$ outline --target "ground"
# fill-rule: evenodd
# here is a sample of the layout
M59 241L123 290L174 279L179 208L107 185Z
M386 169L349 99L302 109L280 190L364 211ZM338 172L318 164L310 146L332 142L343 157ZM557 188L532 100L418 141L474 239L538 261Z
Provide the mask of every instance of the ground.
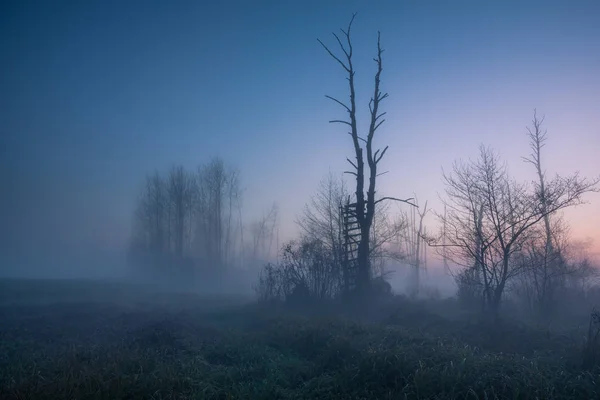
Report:
M143 287L102 282L0 280L0 399L350 399L493 399L498 398L547 399L600 398L595 381L598 371L585 371L580 368L581 338L574 335L560 335L506 323L492 327L465 317L448 318L432 312L427 304L414 305L398 298L376 308L342 312L320 308L318 313L248 304L246 298L158 292Z

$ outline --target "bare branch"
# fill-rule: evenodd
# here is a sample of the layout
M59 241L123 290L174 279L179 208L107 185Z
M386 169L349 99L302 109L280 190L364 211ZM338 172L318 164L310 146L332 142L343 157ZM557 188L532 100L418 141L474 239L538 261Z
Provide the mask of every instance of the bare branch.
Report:
M332 34L335 38L343 52L348 59L350 56L348 52L346 50L344 46L339 38L337 34L333 33ZM344 33L344 32L341 28L340 30Z
M375 201L375 204L377 204L383 201L389 200L391 201L395 201L405 203L417 208L419 207L410 200L414 200L414 198L402 199L391 197L384 197Z
M342 120L330 120L329 123L340 123L345 124L351 126L352 126L350 122Z
M386 146L379 156L378 158L377 153L380 151L378 150L376 151L375 156L375 164L380 163L378 162L382 159L386 152L389 146Z
M343 107L350 113L351 113L351 109L346 105L342 102L337 99L334 98L334 97L327 95L324 96L329 99L334 101Z
M352 161L348 158L345 159L354 167L354 168L358 170L358 166Z
M350 68L345 64L319 39L316 39L329 54L332 58L338 62L346 71L350 73Z

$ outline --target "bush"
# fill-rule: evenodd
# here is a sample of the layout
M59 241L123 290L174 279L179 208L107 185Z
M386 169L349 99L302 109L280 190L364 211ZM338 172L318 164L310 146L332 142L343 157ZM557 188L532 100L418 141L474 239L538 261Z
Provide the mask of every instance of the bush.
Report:
M260 272L257 284L254 287L257 298L259 302L273 302L283 300L285 296L283 289L283 280L281 275L281 271L278 266L270 263L267 263Z
M317 299L321 300L334 298L338 294L341 287L339 269L334 262L332 254L317 240L304 239L298 242L292 241L284 246L282 254L282 261L278 264L268 264L264 266L255 289L259 301L285 301L298 303L310 299Z
M392 297L392 288L390 283L382 276L378 276L372 280L371 284L371 288L372 296L379 299L384 298L388 298Z
M438 287L432 286L423 286L421 289L421 296L426 299L429 300L434 300L438 301L441 300L442 296L440 291Z
M583 359L583 367L587 369L592 369L600 365L600 311L595 310L591 313L590 318L588 332L584 348Z
M457 300L463 307L470 308L482 304L483 296L481 285L474 268L468 268L461 271L454 277L457 285Z

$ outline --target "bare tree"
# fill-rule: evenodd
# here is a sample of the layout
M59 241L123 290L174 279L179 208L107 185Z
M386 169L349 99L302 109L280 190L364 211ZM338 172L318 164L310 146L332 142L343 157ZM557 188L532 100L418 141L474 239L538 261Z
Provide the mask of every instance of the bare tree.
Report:
M542 166L541 150L545 145L547 137L547 131L542 129L544 117L538 118L536 110L534 111L532 126L526 128L531 152L528 157L523 157L524 161L532 165L535 169L538 179L533 185L539 198L540 207L543 214L543 232L539 229L526 244L519 258L525 269L522 281L522 287L526 292L529 299L533 306L537 307L540 312L545 313L549 312L557 289L568 270L567 266L555 245L560 227L559 225L553 231L551 221L552 214L548 212L548 200L546 176Z
M332 259L332 253L325 247L324 243L317 239L312 239L305 236L298 241L292 241L284 245L282 252L282 260L276 264L266 264L262 269L255 289L259 299L263 301L276 300L294 301L307 306L309 300L320 300L333 298L341 291L340 281Z
M344 183L343 179L339 179L330 172L328 176L320 182L318 190L305 207L301 216L295 221L301 229L303 235L322 242L325 249L331 253L335 266L340 269L342 268L343 253L344 249L343 244L343 219L341 214L341 210L349 196L348 191Z
M241 261L243 243L241 213L241 192L239 188L239 174L237 170L228 167L218 158L198 168L198 173L189 173L181 166L173 166L164 179L158 172L146 178L145 186L136 206L128 256L129 262L136 266L145 265L156 268L152 273L158 273L157 277L170 279L174 278L179 283L191 283L196 279L209 279L224 278L225 266L232 266L237 255Z
M409 253L406 249L399 248L393 244L401 237L406 237L409 226L408 218L405 212L401 211L396 213L392 212L390 203L380 203L376 209L371 230L370 251L369 255L371 264L372 276L379 279L388 273L385 269L386 262L390 260L399 261L404 261Z
M442 226L442 231L439 238L427 237L428 244L440 251L446 265L449 261L460 267L461 271L457 275L448 269L449 273L454 276L458 286L458 292L459 298L471 303L475 300L483 300L483 282L481 278L483 268L482 263L484 259L483 237L484 233L482 224L483 218L483 199L477 189L473 165L456 161L453 165L451 174L443 173L443 180L445 185L444 214L435 213Z
M242 240L241 233L241 229L237 231L237 227L241 227L241 195L239 172L237 169L230 169L226 197L227 195L227 207L225 241L224 245L225 253L225 260L226 265L233 265L235 256L238 237L239 236L240 244ZM239 220L236 225L236 215L239 215Z
M241 207L241 192L239 186L238 171L234 169L228 169L222 159L216 158L209 163L198 168L198 182L196 206L198 216L197 220L196 239L197 246L202 257L213 266L222 267L228 264L232 257L235 232L234 220L237 208ZM239 208L237 213L241 215Z
M132 234L130 242L129 260L136 266L154 268L159 267L166 262L170 251L169 242L169 221L168 217L169 203L167 184L157 171L152 175L146 176L144 185L135 208Z
M146 227L148 234L148 246L155 254L159 258L163 252L167 250L168 244L166 241L167 237L166 233L168 225L165 213L167 208L167 199L166 186L164 181L157 171L152 176L146 178L145 193L144 193L141 206L147 223Z
M333 262L341 278L344 271L344 221L342 209L347 203L350 195L343 179L330 173L320 183L317 191L296 221L307 240L319 240L323 245L325 250L331 252ZM381 204L376 210L372 225L369 256L373 275L380 276L385 274L385 264L390 259L400 260L404 258L404 253L390 246L395 238L404 234L407 227L406 216L402 213L393 216L389 208L389 204Z
M420 210L413 208L411 215L407 238L405 238L408 255L408 262L412 268L412 279L410 283L410 295L414 298L418 297L421 284L420 279L421 272L426 253L424 237L425 227L423 223L425 217L428 211L428 204L426 200L423 210Z
M444 213L442 219L442 233L441 231L442 247L441 255L443 262L444 271L446 274L450 274L450 269L448 261L447 248L447 244L446 240L447 236L447 205L444 205Z
M515 255L514 263L522 269L522 273L514 283L514 292L525 304L530 310L545 316L555 307L554 301L559 291L565 287L567 274L575 272L567 262L558 246L553 245L553 252L548 254L548 247L546 242L548 233L543 223L532 227L527 239L521 248ZM566 227L560 219L555 219L549 228L552 239L557 245L562 236L566 236Z
M194 177L186 172L182 166L173 166L169 174L167 191L169 203L169 212L170 216L169 223L174 225L169 231L174 233L174 247L175 255L181 259L184 257L184 245L189 239L189 228L192 224L194 195L196 188Z
M354 14L346 30L341 29L345 43L345 45L336 33L332 33L343 54L341 58L335 55L322 41L318 41L333 59L340 64L347 74L349 85L349 105L331 96L325 96L344 108L348 114L348 119L329 121L333 123L339 123L349 126L355 153L355 162L347 158L354 170L347 172L356 177L355 203L357 219L361 234L358 249L358 265L357 288L363 291L368 288L372 274L370 261L371 245L371 231L376 205L383 200L409 201L393 198L381 198L376 201L376 182L378 174L378 165L388 149L387 145L383 150L373 150L373 139L377 130L385 120L383 118L385 112L379 113L380 103L389 95L380 91L380 80L383 69L382 58L383 50L380 43L380 32L378 32L377 49L377 54L374 60L377 66L374 82L374 93L369 103L370 122L366 137L359 136L356 114L355 72L353 64L353 48L351 40L351 28L356 14ZM369 183L365 198L365 156L360 142L364 144L366 151L366 159L369 170Z
M455 164L453 174L449 176L445 175L448 213L444 222L450 231L448 236L455 257L467 267L474 262L475 269L481 272L484 304L493 314L497 314L507 282L520 272L518 264L512 262L513 255L522 249L532 231L533 227L547 215L582 202L582 195L595 189L596 182L589 182L576 176L566 179L558 177L548 184L546 191L546 207L542 206L539 194L530 192L526 185L520 184L509 178L506 167L500 164L498 156L489 149L481 146L478 160L469 164Z
M278 206L274 203L266 214L263 215L261 219L252 223L250 227L252 239L252 247L251 252L253 261L256 263L266 259L271 256L274 237L278 222Z

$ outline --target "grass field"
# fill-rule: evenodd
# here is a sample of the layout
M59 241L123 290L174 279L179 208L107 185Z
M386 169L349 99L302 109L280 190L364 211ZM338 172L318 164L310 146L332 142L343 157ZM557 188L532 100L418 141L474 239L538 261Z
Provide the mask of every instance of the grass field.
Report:
M312 314L248 304L245 298L155 292L143 287L122 284L75 281L28 281L0 280L0 399L385 399L489 399L504 398L541 399L591 399L600 397L596 383L598 372L579 369L581 341L577 335L560 335L506 323L493 327L462 317L446 318L422 306L398 300L345 315L321 308Z

